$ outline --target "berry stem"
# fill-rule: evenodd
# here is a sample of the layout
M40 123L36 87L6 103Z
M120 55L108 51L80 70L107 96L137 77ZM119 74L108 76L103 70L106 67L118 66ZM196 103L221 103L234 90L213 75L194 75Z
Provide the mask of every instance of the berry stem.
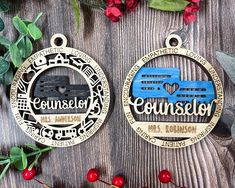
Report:
M111 186L111 184L104 181L100 179L97 180L107 185Z
M25 155L27 156L28 157L29 157L40 154L46 152L50 151L54 148L50 147L46 147L48 148L41 149L38 151L33 152ZM20 157L21 157L21 156L20 155Z
M34 180L38 182L38 183L42 185L46 188L50 188L51 187L46 184L42 182L37 179L34 178Z
M181 186L178 185L172 181L171 180L171 184L173 184L176 188L180 188Z
M43 185L45 183L43 183L37 179L34 178L34 180Z

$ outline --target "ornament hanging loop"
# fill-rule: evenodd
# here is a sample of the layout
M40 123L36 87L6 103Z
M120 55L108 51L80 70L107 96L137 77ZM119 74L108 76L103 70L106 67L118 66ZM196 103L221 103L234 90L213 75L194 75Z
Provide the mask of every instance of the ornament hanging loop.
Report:
M62 34L56 34L52 36L50 42L51 46L54 47L66 47L67 45L67 38Z
M183 43L181 37L178 35L176 34L173 34L169 35L166 39L165 44L167 48L179 48L181 47Z

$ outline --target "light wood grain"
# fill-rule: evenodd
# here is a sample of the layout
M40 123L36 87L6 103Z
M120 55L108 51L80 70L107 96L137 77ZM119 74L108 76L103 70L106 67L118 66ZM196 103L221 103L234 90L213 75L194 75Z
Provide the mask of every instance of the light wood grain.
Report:
M37 178L57 188L93 188L104 187L101 183L87 184L85 177L86 171L92 167L100 168L104 179L111 181L112 177L120 173L126 177L127 181L126 187L135 188L146 186L153 188L159 187L164 188L173 186L160 184L156 177L157 172L162 169L169 169L172 173L176 182L189 188L235 188L235 143L230 137L222 138L211 134L200 142L192 146L181 149L163 149L150 144L139 137L128 124L121 106L121 92L124 80L132 65L141 57L151 51L162 47L166 36L173 30L181 28L183 23L182 14L163 12L147 8L146 3L142 2L134 14L127 13L119 23L110 23L103 15L102 11L92 11L90 17L82 21L81 30L77 33L71 5L69 0L41 0L27 1L21 0L13 1L10 13L1 15L7 24L7 29L2 33L12 39L16 39L15 32L10 23L13 16L17 14L22 17L32 18L40 11L46 13L39 24L43 26L44 39L35 44L35 51L49 46L49 38L56 33L62 33L68 37L70 46L83 51L94 58L104 69L113 89L114 106L106 124L92 138L81 144L73 147L56 149L44 158L41 165L42 172ZM189 35L189 41L186 47L198 53L208 59L217 70L223 82L225 91L225 107L235 104L234 95L234 88L215 58L215 51L219 50L235 54L235 42L234 33L235 27L234 0L208 0L202 2L202 6L197 23L193 25ZM11 146L34 142L26 136L16 124L12 115L8 100L1 90L2 103L0 110L0 150L4 155ZM0 183L1 188L38 188L41 186L33 182L23 181L19 172L11 169ZM202 76L194 67L185 65L185 70L193 73L192 76L198 78ZM83 9L86 13L88 15L87 9Z

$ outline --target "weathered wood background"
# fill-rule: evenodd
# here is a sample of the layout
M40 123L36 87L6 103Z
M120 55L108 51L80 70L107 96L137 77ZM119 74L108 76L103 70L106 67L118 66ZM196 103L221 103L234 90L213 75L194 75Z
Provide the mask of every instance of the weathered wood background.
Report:
M77 33L72 7L69 0L12 0L11 12L1 15L6 23L7 29L2 33L12 39L16 39L15 32L11 25L11 18L17 14L22 17L32 19L40 10L45 14L39 25L43 26L44 39L35 44L35 51L49 46L50 37L56 33L62 33L68 37L70 46L81 50L93 57L104 69L113 88L114 108L106 123L92 138L81 144L73 147L56 149L44 158L41 164L41 173L37 178L45 181L57 188L78 188L82 187L91 188L105 187L100 183L87 184L85 177L87 170L92 167L97 167L101 169L103 178L111 181L113 176L122 173L128 181L126 187L135 188L143 186L169 188L173 185L162 185L157 181L156 174L159 170L167 168L172 172L175 181L190 188L235 188L235 142L229 137L221 137L223 128L216 132L218 136L211 134L200 142L192 146L181 149L163 149L147 143L134 132L127 122L121 104L121 91L125 77L132 66L138 59L147 53L163 46L165 37L173 30L181 28L183 24L182 14L157 11L148 8L143 1L134 14L127 13L119 23L112 23L104 17L102 11L95 11L90 12L86 9L82 16L87 18L81 23L81 31ZM234 95L234 88L215 59L215 51L219 50L235 54L235 39L234 34L235 26L235 0L208 0L201 3L202 8L199 14L198 22L193 25L189 35L189 42L186 47L200 54L209 60L219 73L223 81L225 92L225 107L235 104ZM34 142L29 137L25 135L14 121L7 98L1 88L1 95L3 102L0 108L0 150L4 155L11 146ZM19 172L11 169L0 183L0 188L38 188L41 186L33 182L27 182L23 181ZM192 67L185 69L196 74Z

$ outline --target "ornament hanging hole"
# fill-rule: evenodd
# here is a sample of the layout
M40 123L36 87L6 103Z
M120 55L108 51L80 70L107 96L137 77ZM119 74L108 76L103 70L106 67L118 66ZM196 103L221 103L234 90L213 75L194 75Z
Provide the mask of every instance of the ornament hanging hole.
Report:
M55 40L55 44L58 46L60 46L64 43L63 42L62 38L57 38Z
M182 41L181 37L179 35L175 34L172 34L168 36L165 43L166 43L166 47L169 48L179 48L181 47L183 42Z
M67 38L62 34L57 34L53 35L50 42L52 47L66 47L67 45Z
M171 40L169 41L172 46L177 46L178 44L178 40L175 38L171 38L173 39L169 39Z

